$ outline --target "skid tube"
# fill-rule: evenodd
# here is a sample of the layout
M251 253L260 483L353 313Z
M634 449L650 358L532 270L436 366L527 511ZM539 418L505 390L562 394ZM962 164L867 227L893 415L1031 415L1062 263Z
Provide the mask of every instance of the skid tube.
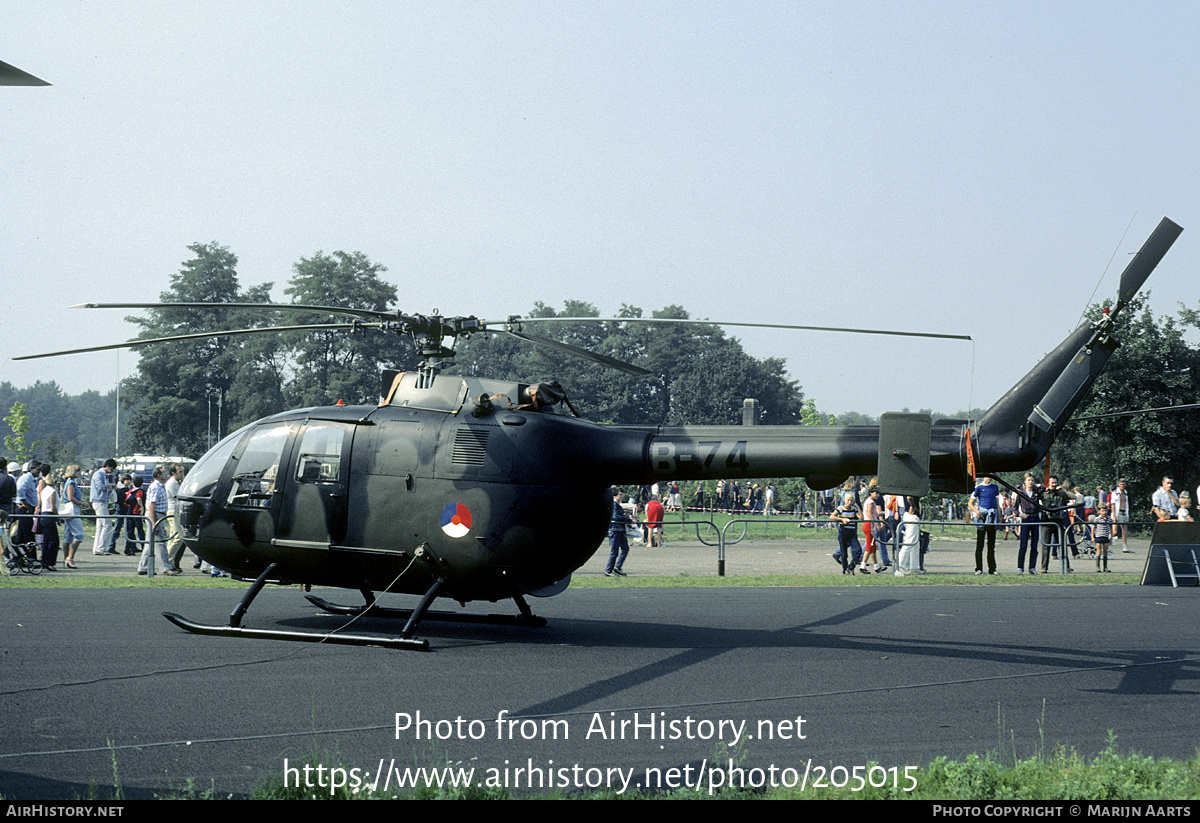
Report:
M375 646L406 650L429 651L429 642L423 639L395 637L387 638L364 635L331 633L321 634L306 632L260 629L202 624L191 621L175 613L163 612L163 616L179 627L192 633L205 635L257 639L268 639L344 645Z
M357 634L321 633L246 628L241 625L242 618L257 595L276 570L278 564L272 563L259 576L248 590L230 616L228 626L197 623L174 613L164 611L163 616L178 627L195 634L253 639L266 639L343 645L376 646L404 650L429 651L429 641L411 637L411 629L415 629L415 622L411 620L405 631L406 636L389 638Z
M421 620L483 624L524 626L529 627L544 627L548 624L545 618L533 615L524 599L518 596L515 600L522 613L518 615L431 611L427 611L421 616ZM414 609L397 609L379 606L368 592L363 593L368 605L360 606L348 606L334 603L314 595L305 595L306 599L315 606L331 614L342 616L357 616L364 615L388 619L411 619Z

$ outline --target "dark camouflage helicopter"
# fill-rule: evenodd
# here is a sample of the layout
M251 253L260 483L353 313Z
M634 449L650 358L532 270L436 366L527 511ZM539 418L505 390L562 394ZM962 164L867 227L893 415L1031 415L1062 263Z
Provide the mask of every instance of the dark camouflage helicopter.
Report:
M329 307L264 304L223 304L227 306L350 316L350 323L239 330L136 341L54 354L140 346L170 340L300 329L371 328L413 336L424 361L414 373L390 373L379 405L297 409L260 420L229 435L199 460L180 489L180 522L185 542L197 555L237 577L255 581L225 626L197 624L173 613L165 616L188 631L217 635L429 648L413 635L422 617L545 625L530 612L525 596L550 596L565 590L572 574L596 551L611 525L611 485L726 478L804 477L811 488L831 488L850 475L879 474L885 491L920 495L928 490L967 491L975 476L1030 468L1043 457L1119 344L1114 336L1118 316L1183 230L1165 217L1122 274L1117 302L1099 321L1083 323L978 420L932 420L922 415L885 415L881 426L605 426L554 411L562 395L557 387L445 374L459 336L496 333L559 349L635 375L649 373L633 365L523 331L532 320L410 315ZM310 597L315 604L336 613L402 617L408 621L398 638L243 628L242 615L265 583L333 586L361 590L367 604L348 608ZM515 600L520 616L430 614L429 607L438 596L461 602ZM385 609L375 603L379 591L422 596L413 611ZM212 307L211 304L84 304L89 308ZM640 319L626 322L705 322Z

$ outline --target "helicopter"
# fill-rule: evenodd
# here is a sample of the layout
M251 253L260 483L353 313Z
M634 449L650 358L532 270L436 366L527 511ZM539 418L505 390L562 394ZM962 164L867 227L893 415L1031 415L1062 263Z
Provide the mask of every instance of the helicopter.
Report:
M200 557L237 578L255 581L224 625L201 624L170 612L163 615L185 630L200 634L429 649L416 632L422 618L542 625L525 598L558 595L599 546L612 525L612 486L726 478L803 477L812 489L830 489L850 475L880 474L880 488L902 494L969 490L975 476L1026 469L1041 460L1118 345L1117 318L1183 230L1165 217L1122 273L1117 301L1097 321L1085 321L977 420L932 420L926 415L884 415L881 426L639 426L599 424L553 410L566 399L560 387L441 373L453 360L456 339L475 333L508 335L634 374L649 374L638 366L524 331L524 325L573 319L499 320L281 304L218 304L234 308L330 313L352 318L352 322L197 333L14 358L26 359L200 338L315 328L374 328L413 336L423 360L417 371L386 373L379 404L295 409L261 419L228 435L200 458L179 489L179 524L185 544ZM407 621L398 637L256 629L241 625L244 614L266 583L328 586L359 590L364 606L343 606L309 595L314 605L337 614L391 617ZM430 612L437 597L460 602L514 600L518 616ZM376 602L383 592L418 595L421 599L412 610L385 609ZM83 308L211 308L214 304L87 304ZM707 322L623 317L624 322Z

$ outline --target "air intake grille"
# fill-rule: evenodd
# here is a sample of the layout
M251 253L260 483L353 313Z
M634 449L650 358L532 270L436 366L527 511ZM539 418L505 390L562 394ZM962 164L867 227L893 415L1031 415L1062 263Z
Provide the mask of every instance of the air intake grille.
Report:
M462 465L483 466L486 462L487 444L490 431L486 429L460 428L456 430L452 454L452 463Z

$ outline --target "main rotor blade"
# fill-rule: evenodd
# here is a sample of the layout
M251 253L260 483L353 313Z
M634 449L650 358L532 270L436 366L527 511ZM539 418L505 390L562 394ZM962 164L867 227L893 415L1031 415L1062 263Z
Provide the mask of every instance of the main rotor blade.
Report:
M611 357L552 339L526 333L507 330L500 330L484 329L485 332L493 334L503 334L538 345L559 350L572 355L593 361L634 376L648 376L652 374L650 371Z
M130 348L137 348L158 343L206 339L244 335L274 333L293 331L338 330L351 330L363 328L380 328L383 324L375 323L345 323L343 324L321 324L290 326L280 326L208 332L126 341L126 342L46 353L12 357L14 361L30 360L64 355Z
M130 309L168 309L172 308L205 309L221 308L313 313L323 313L377 320L408 320L408 317L397 312L388 312L340 307L320 306L297 304L259 303L191 302L165 303L96 303L90 302L71 306L71 308Z
M0 60L0 86L49 86L51 84Z
M1181 233L1183 229L1165 216L1124 270L1120 278L1118 298L1111 314L1114 319L1119 312L1135 295Z
M1172 411L1183 411L1200 409L1200 404L1182 404L1177 405L1108 413L1079 417L1074 415L1066 424L1068 425L1075 423L1145 414Z
M821 326L761 323L670 318L616 317L562 317L528 318L515 317L507 321L481 321L481 325L502 325L508 323L519 324L549 322L615 322L661 324L676 324L745 327L768 328L835 332L961 340L973 340L969 335L959 335L856 328L825 327Z

